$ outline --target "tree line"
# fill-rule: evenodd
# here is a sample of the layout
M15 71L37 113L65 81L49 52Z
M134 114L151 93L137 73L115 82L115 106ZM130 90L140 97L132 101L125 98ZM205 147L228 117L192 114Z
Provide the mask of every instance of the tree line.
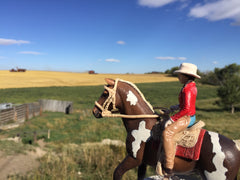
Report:
M199 83L212 85L217 86L218 86L217 93L217 94L220 99L220 100L216 102L218 105L231 110L231 113L234 113L236 108L240 106L240 65L239 65L235 63L228 65L223 68L216 68L212 71L204 72L200 72L198 69L198 73L201 77L201 79L197 80ZM170 74L172 76L178 76L173 72L178 69L180 68L178 67L174 67L170 69L165 71L166 74Z

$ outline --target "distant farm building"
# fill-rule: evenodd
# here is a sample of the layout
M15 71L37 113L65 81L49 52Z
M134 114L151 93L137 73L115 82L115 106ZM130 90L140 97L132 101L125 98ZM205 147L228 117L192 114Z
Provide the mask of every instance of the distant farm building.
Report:
M26 72L26 69L15 68L17 69L12 68L11 70L10 68L10 72Z
M94 70L91 70L87 72L90 74L96 74Z

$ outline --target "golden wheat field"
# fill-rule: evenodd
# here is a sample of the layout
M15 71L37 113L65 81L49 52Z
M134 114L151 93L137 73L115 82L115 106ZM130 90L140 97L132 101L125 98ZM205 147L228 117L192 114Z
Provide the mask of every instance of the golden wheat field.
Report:
M77 73L65 72L43 71L37 71L15 72L10 72L3 69L0 73L0 89L11 88L36 87L62 86L82 86L97 85L101 85L105 83L104 78L110 78L114 79L118 78L133 82L134 83L158 82L177 81L177 78L173 77L168 77L164 74L99 74Z

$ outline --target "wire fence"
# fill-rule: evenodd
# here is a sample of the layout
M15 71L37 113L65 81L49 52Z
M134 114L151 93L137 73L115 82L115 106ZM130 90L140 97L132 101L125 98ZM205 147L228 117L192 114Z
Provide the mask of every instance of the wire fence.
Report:
M73 103L69 101L48 100L47 100L39 100L39 102L27 103L28 104L17 105L7 109L4 109L0 110L0 126L9 123L20 123L31 118L41 115L43 111L59 112L63 112L67 114L68 114L72 113L73 109Z
M30 103L26 104L18 105L8 109L0 110L0 125L2 125L11 122L24 122L24 121L36 116L38 116L42 114L42 110L41 106L39 102L33 102L35 103Z

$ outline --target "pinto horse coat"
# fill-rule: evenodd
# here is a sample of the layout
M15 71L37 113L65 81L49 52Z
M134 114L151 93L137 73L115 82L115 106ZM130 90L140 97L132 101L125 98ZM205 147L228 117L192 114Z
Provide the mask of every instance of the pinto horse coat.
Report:
M113 176L113 180L120 180L125 172L133 168L138 167L138 179L144 179L147 164L156 168L157 160L157 149L153 148L154 142L151 136L151 131L153 127L157 122L157 118L140 118L138 117L134 118L134 115L154 115L154 112L150 104L146 101L144 97L134 84L121 80L115 81L111 79L106 79L108 85L92 110L95 117L101 118L104 110L109 112L113 109L118 109L119 113L125 115L130 115L128 116L123 116L122 120L127 132L126 143L127 156L125 158L118 166L115 170ZM206 131L204 137L199 160L195 161L178 157L176 155L174 162L174 171L177 173L186 173L192 171L198 171L203 180L236 180L238 171L240 166L240 152L239 148L234 141L224 136L214 132ZM109 93L109 89L113 89L115 93ZM107 103L107 106L103 105Z

